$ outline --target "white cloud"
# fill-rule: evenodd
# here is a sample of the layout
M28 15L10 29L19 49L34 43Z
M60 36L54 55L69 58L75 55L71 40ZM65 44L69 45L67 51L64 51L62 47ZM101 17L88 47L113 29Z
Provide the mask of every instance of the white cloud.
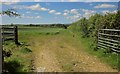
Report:
M69 14L67 13L63 13L64 16L67 16Z
M75 15L79 14L79 13L78 9L74 9L68 10L67 9L65 10L64 11L63 15L65 16L69 14L71 14Z
M74 15L73 18L77 20L81 18L82 17L80 13L79 15Z
M84 12L83 17L84 17L88 18L96 13L96 11L92 10L85 9L81 9L82 12Z
M67 0L70 2L76 2L80 0L78 0Z
M103 10L102 12L101 10L102 14L111 13L117 13L117 10L111 11L107 10Z
M33 19L35 17L30 16L26 16L23 18Z
M45 11L48 11L49 9L43 7L39 10Z
M119 0L29 0L29 2L48 2L46 1L53 2L119 2ZM28 0L0 0L0 2L17 2L15 1L24 2L28 2Z
M56 13L56 10L50 10L51 11L47 12L51 14Z
M66 9L67 10L62 11L64 12L63 15L66 16L70 13L70 11Z
M29 6L21 5L16 5L12 7L15 9L27 9L34 10L45 11L49 11L50 9L42 7L42 6L39 5L41 4L36 4L34 5Z
M40 2L42 0L33 0L36 2Z
M65 17L65 18L74 22L81 19L83 17L80 15L74 15L70 16L71 15Z
M60 15L61 13L62 12L58 12L55 10L51 10L47 13L51 14Z
M75 9L67 10L68 9L64 10L63 16L67 19L71 20L72 21L77 21L78 20L82 17L80 13L79 9Z
M43 18L41 16L36 16L35 18L39 19Z
M41 5L37 3L37 4L29 6L23 6L19 5L21 6L17 5L12 8L17 9L26 9L35 10L44 11L48 11L48 13L58 15L62 14L60 13L62 12L58 12L55 10L51 10L47 8L42 7ZM31 12L27 12L25 13L29 13ZM34 13L37 14L39 13Z
M64 0L61 0L61 2L64 2Z
M15 17L18 18L22 18L33 19L41 19L43 17L39 16L27 16L24 14L23 14L19 17Z
M1 0L0 2L20 2L20 0Z
M9 5L13 4L17 4L19 2L2 2L2 4Z
M69 13L70 11L66 9L67 10L64 10L65 13Z
M61 0L61 2L119 2L119 0Z
M17 9L23 9L27 7L24 5L15 5L14 4L13 9L19 10Z
M74 14L79 14L78 10L76 9L71 9L71 13Z
M103 2L107 2L111 0L86 0L86 2L101 2L102 1Z
M93 7L98 9L101 8L115 8L117 6L110 4L102 4L100 5L95 6Z
M110 13L117 13L117 10L115 10Z
M23 14L19 17L21 18L25 18L32 19L35 17L29 16L25 16L25 14ZM18 17L17 16L17 18L18 18Z
M63 15L66 19L73 21L76 21L80 19L81 17L82 19L82 15L80 13L79 9L75 9L67 10L67 9L62 12L64 12Z
M37 10L42 7L38 4L35 4L37 5L33 5L26 8L28 8L33 10Z
M25 7L32 10L37 10L44 11L48 11L50 9L42 7L38 4L36 4L31 6Z
M61 2L77 2L81 0L79 0L61 0Z
M54 13L57 15L58 15L62 14L59 12Z
M28 13L32 13L29 11L25 12Z
M107 10L100 11L104 14L109 13L111 11Z
M119 0L85 0L82 2L119 2Z
M97 11L85 9L82 9L80 10L86 13L95 13Z

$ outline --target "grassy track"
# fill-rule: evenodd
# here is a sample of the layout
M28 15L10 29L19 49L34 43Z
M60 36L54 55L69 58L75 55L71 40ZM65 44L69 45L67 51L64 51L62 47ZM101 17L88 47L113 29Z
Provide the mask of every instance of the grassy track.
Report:
M32 28L28 27L31 29L25 29L27 28L21 29L19 31L19 40L23 45L23 46L16 47L15 45L14 49L19 49L19 51L13 51L18 53L13 53L12 57L11 58L15 57L16 58L19 56L18 60L22 60L20 61L21 65L24 61L25 62L21 71L25 72L32 71L31 69L34 68L35 70L33 71L53 72L58 71L62 72L62 71L66 72L68 71L85 72L97 72L102 71L100 72L111 71L116 71L116 70L111 68L111 67L104 63L95 56L91 55L86 52L86 49L90 49L86 47L83 47L87 45L84 45L83 40L80 41L80 38L76 35L73 36L73 34L71 31L60 28ZM25 51L30 49L32 52L30 53L28 53ZM5 46L11 48L12 48L11 46L7 45ZM6 61L9 61L9 59L6 59ZM32 64L33 64L33 66L29 65ZM25 50L23 50L24 48ZM12 58L11 60L13 60ZM25 59L26 58L28 59Z
M72 33L68 30L66 30L58 28L42 28L40 29L28 30L26 31L22 30L20 34L22 34L20 39L22 40L28 40L25 42L28 42L30 46L30 47L33 51L34 64L36 69L35 71L114 71L109 69L111 68L107 66L103 64L102 66L100 60L99 61L95 58L91 58L88 60L88 59L90 55L89 55L83 50L85 50L85 46L84 48L79 40L78 42L79 38L77 36L73 37ZM105 68L95 69L98 67L92 68L94 69L90 68L93 67L94 67L96 63L94 62L93 61L93 60L99 63L100 63L101 67L105 66L103 67ZM90 61L89 60L92 60L89 62L84 62L86 61ZM24 39L22 39L22 36L24 36ZM91 63L93 65L91 65L87 63ZM92 66L90 67L86 67L88 66ZM58 33L58 34L55 33L59 32ZM82 66L81 64L82 62ZM77 63L77 67L76 65ZM26 39L25 38L26 36ZM50 62L51 61L53 62Z

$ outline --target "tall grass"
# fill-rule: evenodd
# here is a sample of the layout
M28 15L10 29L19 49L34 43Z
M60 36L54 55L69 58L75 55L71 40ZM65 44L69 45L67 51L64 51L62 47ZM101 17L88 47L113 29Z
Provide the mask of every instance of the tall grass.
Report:
M81 32L79 31L74 32L76 33L77 37L79 40L77 41L80 41L82 43L86 50L87 53L88 51L88 53L93 55L100 59L101 61L105 63L110 65L112 68L120 70L118 69L120 69L120 65L119 62L120 64L119 59L119 54L114 52L108 53L107 54L107 49L101 49L103 48L99 49L95 47L97 46L95 42L94 43L94 38L92 37L87 37L83 38Z

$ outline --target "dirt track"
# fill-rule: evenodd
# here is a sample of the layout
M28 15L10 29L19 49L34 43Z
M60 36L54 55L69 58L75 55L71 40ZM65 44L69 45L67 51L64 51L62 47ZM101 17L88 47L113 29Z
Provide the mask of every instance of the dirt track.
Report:
M33 42L30 42L34 45L30 47L34 50L33 54L35 70L37 72L68 72L72 71L77 72L112 72L117 71L113 69L109 66L100 61L99 59L91 55L90 55L84 51L84 47L81 45L75 44L76 40L77 41L74 37L73 42L69 42L64 38L66 37L60 36L62 37L58 36L53 35L53 36L40 39L38 38L40 37L36 37Z

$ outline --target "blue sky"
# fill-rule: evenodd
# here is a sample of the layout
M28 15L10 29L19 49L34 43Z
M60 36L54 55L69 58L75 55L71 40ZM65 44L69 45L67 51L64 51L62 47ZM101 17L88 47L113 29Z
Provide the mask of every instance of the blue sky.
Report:
M105 12L116 13L118 5L118 2L13 2L15 3L11 2L12 3L8 2L7 3L3 3L2 6L2 10L12 9L16 9L16 11L20 14L22 15L19 17L11 17L5 16L7 15L2 16L2 24L12 24L10 23L19 24L43 24L60 23L71 23L76 21L82 18L83 17L84 17L88 18L96 13L105 14L107 13Z
M119 2L119 0L0 0L0 2Z

